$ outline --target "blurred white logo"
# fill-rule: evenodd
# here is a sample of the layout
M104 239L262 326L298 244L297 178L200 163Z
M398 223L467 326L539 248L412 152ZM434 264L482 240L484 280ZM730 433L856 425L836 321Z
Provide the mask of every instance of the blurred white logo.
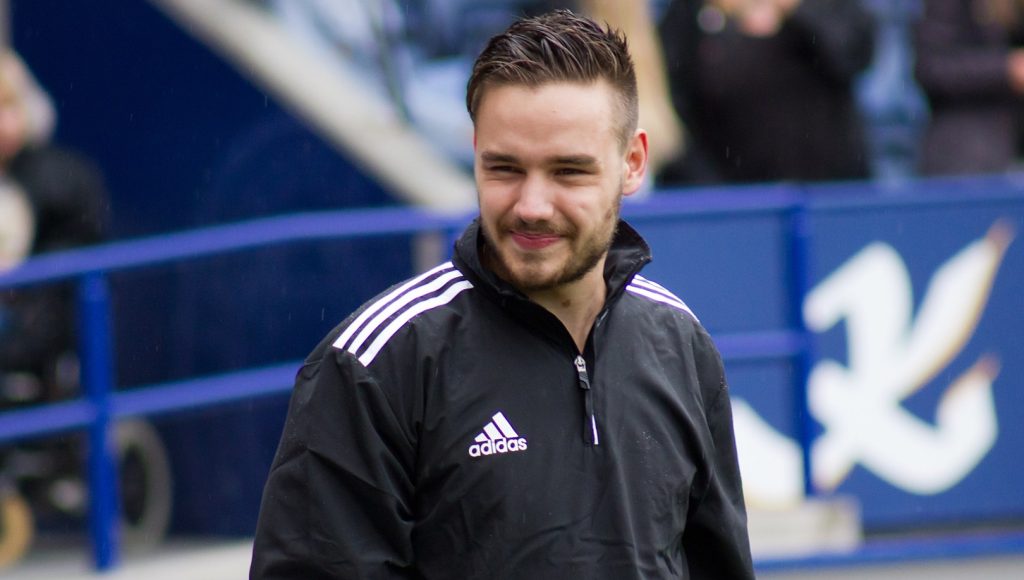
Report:
M823 333L845 320L848 349L846 365L831 359L820 360L811 371L808 383L809 412L825 429L811 449L812 477L817 488L825 491L837 488L857 463L898 488L917 494L935 494L948 489L963 479L991 449L998 431L991 386L1000 369L995 355L983 356L945 387L937 405L934 420L929 422L908 411L901 402L928 384L960 353L974 332L989 297L996 273L1014 233L1008 225L997 221L984 236L957 252L934 273L915 316L911 281L903 260L891 246L877 242L865 247L811 291L804 302L804 318L809 329ZM778 434L741 401L734 406L745 487L753 503L777 503L797 500L802 496L800 452L795 442ZM745 460L743 456L757 453L763 458ZM780 478L779 466L789 472ZM768 461L774 463L774 473L768 469Z

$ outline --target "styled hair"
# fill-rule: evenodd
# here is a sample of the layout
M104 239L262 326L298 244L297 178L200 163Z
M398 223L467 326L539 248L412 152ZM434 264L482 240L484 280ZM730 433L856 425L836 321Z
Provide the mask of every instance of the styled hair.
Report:
M622 116L620 123L620 144L624 147L637 128L638 118L638 93L636 75L624 34L564 9L560 9L546 14L517 21L504 32L492 38L475 61L467 86L466 103L470 117L474 123L482 97L488 88L509 85L522 85L533 88L552 82L594 83L602 80L607 81L617 95Z

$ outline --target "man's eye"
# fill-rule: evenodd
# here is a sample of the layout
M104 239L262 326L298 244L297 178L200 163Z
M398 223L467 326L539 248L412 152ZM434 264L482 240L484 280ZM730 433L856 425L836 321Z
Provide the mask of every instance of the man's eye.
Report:
M518 171L516 167L505 165L497 165L495 166L491 166L487 168L488 171L496 173L514 173Z
M587 172L579 168L567 167L564 168L559 168L555 170L555 174L561 176L566 176L585 175Z

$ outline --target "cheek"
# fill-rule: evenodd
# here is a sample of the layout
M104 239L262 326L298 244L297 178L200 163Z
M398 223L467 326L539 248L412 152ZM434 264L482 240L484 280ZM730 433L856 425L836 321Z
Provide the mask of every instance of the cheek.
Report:
M481 210L493 213L502 213L507 211L515 204L517 197L515 187L508 183L496 182L478 184L477 188L478 194L478 200Z
M593 189L581 195L575 196L567 196L561 206L562 214L575 223L589 223L594 227L604 227L604 223L617 217L619 208L619 195L604 188L599 190Z
M482 221L493 224L497 224L508 211L506 197L498 195L493 191L489 190L478 192L478 201L479 211Z

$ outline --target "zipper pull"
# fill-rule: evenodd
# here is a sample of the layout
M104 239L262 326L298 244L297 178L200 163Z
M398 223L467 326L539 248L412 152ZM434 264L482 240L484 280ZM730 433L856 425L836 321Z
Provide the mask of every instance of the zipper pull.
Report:
M585 360L582 355L577 355L574 361L577 373L579 387L584 391L584 439L586 442L596 446L599 442L593 405L593 397Z

